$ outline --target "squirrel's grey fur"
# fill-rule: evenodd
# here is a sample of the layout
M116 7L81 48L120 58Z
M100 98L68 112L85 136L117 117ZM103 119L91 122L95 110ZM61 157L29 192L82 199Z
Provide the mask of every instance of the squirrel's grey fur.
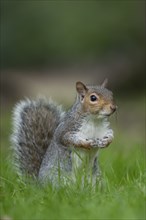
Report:
M12 145L14 153L15 161L15 165L17 166L19 173L26 174L37 177L40 167L43 158L50 143L56 128L60 122L63 115L62 108L50 100L40 99L35 101L27 100L19 102L16 106L14 110L13 117L13 133L11 137Z
M20 173L33 176L39 179L39 181L43 183L48 182L58 185L61 180L64 183L75 180L77 172L88 172L88 177L91 173L95 178L99 175L99 168L97 162L97 152L99 148L103 148L109 145L113 138L113 131L109 128L108 116L104 108L92 114L88 109L87 106L83 106L83 100L86 92L87 96L95 93L102 97L106 101L107 105L113 103L112 97L112 93L103 86L86 86L79 82L77 86L78 95L72 108L66 113L63 112L60 106L56 105L54 102L40 99L35 101L27 100L17 104L14 110L13 123L14 127L12 137L11 139L15 157L15 161ZM90 94L85 90L89 90Z

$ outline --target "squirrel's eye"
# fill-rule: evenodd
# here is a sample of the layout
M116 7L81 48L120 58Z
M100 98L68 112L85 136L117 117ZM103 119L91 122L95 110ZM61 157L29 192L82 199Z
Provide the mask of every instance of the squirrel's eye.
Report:
M90 98L91 101L93 102L97 100L97 97L95 95L91 95Z

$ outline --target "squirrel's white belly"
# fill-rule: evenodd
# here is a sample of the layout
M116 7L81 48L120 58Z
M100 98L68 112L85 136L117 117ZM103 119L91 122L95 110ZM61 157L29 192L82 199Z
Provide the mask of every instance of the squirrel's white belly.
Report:
M77 172L84 172L84 167L88 174L87 169L90 173L93 166L94 160L96 158L98 150L98 148L94 149L89 151L84 149L79 149L75 148L77 149L73 149L72 154L72 160L73 176L75 177ZM84 139L90 139L103 138L106 134L109 128L109 122L105 121L84 120L82 124L79 131L78 131L77 135Z
M73 181L76 181L77 178L82 176L82 180L87 177L91 180L92 172L94 160L95 159L97 155L98 149L90 150L90 151L83 149L73 149L72 154L71 152L72 162L72 177Z
M82 124L79 131L78 130L77 135L84 139L92 139L103 138L106 134L109 129L109 122L102 120L104 121L98 121L98 123L93 120L84 120ZM81 166L82 162L84 161L88 162L93 163L94 160L96 156L98 149L98 148L95 149L90 151L90 152L83 149L80 149L76 148L76 149L72 151L72 158L73 164L76 168Z
M109 122L105 121L100 121L98 122L97 120L95 121L90 120L88 121L85 120L82 125L79 132L79 135L81 135L81 137L88 139L90 139L103 138L107 132L108 130Z

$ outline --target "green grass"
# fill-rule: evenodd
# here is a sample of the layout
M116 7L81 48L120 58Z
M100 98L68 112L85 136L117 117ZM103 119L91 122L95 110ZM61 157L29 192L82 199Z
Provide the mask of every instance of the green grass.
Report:
M11 161L11 153L9 149L9 143L8 138L10 131L10 117L4 117L1 123L3 130L2 129L1 148L1 173L0 186L1 190L0 213L1 216L10 216L13 220L22 219L98 219L146 219L145 206L145 199L146 195L145 188L146 179L145 168L144 144L142 139L139 137L132 137L120 132L115 135L115 139L109 148L100 151L100 163L104 179L102 188L97 188L95 192L91 190L88 186L82 189L77 186L72 186L55 190L52 190L51 186L41 187L35 183L27 183L19 179L12 166Z

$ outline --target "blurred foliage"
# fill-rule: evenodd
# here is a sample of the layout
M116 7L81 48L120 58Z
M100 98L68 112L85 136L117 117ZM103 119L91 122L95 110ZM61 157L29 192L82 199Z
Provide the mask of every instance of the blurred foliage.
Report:
M50 65L55 63L80 62L87 59L93 59L114 53L135 53L135 51L144 51L145 35L144 37L145 22L144 1L64 1L1 1L1 61L2 67L21 67L37 65Z

